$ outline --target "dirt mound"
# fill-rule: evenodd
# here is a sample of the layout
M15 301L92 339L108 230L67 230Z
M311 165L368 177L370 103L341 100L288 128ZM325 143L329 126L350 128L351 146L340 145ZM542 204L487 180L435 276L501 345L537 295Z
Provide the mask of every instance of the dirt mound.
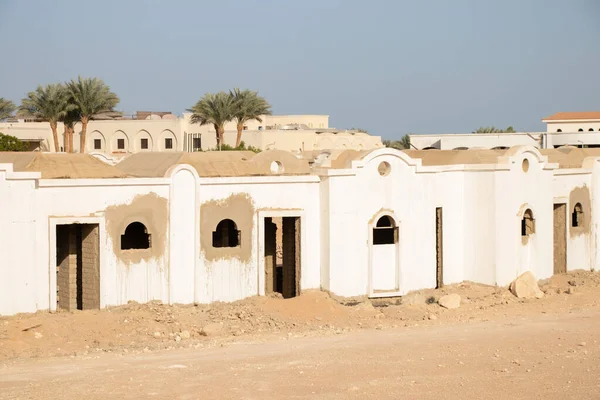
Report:
M74 356L89 357L101 352L146 352L181 347L212 346L246 337L256 340L263 338L337 334L356 329L383 329L426 324L449 324L466 320L485 320L509 316L561 312L575 307L596 306L600 274L591 272L577 271L540 282L540 288L547 295L542 299L517 299L507 289L466 282L436 290L421 290L399 298L385 299L337 299L322 291L307 291L292 300L273 297L255 297L231 303L215 303L208 305L165 305L159 302L143 304L131 303L124 306L101 310L48 313L22 314L10 317L0 317L0 359L24 357ZM455 293L461 297L461 308L449 310L441 307L436 303L441 296Z

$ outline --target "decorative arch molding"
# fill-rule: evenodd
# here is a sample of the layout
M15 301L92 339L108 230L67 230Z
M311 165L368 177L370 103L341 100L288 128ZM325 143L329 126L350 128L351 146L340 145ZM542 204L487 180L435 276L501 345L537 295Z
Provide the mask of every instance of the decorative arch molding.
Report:
M404 162L408 166L421 167L421 159L414 159L409 156L405 153L401 151L391 148L380 148L382 149L377 149L370 152L361 159L355 160L352 161L352 168L362 168L368 164L373 161L380 162L382 157L391 157L399 159Z
M178 151L179 147L178 146L178 141L177 137L172 130L168 129L165 129L160 133L159 138L158 149L162 151ZM172 141L172 147L171 149L167 149L165 145L165 139L166 139L171 137Z
M136 133L134 147L135 151L153 151L154 147L154 141L152 137L148 131L144 129L141 129ZM141 139L147 139L148 141L148 148L146 149L142 149L141 146Z
M128 135L122 130L116 130L112 136L110 150L113 152L129 152L130 150L130 139ZM124 149L119 149L118 146L118 139L124 139L125 141L124 145Z
M88 152L96 151L101 150L99 151L104 151L108 150L107 142L105 137L103 133L98 130L93 130L88 136L87 142ZM100 139L101 141L101 149L95 149L94 146L94 139Z
M527 159L529 163L534 162L544 164L543 169L554 169L558 168L558 164L548 162L548 157L540 153L539 149L532 146L511 146L506 152L504 156L498 158L498 164L505 164L505 165L514 163L519 165L519 172L521 169L521 164L523 159Z

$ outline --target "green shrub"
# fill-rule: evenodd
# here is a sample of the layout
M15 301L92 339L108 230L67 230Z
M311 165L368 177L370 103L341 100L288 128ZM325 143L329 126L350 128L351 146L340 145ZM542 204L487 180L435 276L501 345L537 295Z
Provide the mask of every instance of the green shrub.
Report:
M262 151L261 150L255 147L251 146L246 147L245 141L241 141L239 146L238 147L234 147L230 145L226 144L222 144L220 150L223 151L251 151L255 153L259 153ZM219 149L217 148L215 149L211 149L208 151L218 151Z
M21 152L27 150L27 144L21 141L17 138L13 136L7 135L0 133L0 151L12 151Z

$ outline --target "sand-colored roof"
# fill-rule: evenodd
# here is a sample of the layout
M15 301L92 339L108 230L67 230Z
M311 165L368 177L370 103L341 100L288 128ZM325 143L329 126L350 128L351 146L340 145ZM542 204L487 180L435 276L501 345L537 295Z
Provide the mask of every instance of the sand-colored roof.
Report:
M568 146L555 149L544 149L540 150L540 154L547 156L550 163L557 163L561 169L565 168L581 168L584 160L588 157L600 157L600 148L579 148Z
M112 166L108 165L92 156L85 154L62 154L34 152L0 152L0 163L12 163L14 172L40 172L42 179L64 179L107 178L125 178L126 174Z
M180 164L187 164L195 168L200 177L220 177L272 175L271 164L275 161L281 164L283 168L282 174L308 174L310 171L307 160L300 160L291 153L283 151L266 151L256 154L249 151L195 152L148 152L132 154L115 166L127 175L135 177L163 177L171 167Z
M562 120L600 120L600 111L593 111L589 112L559 112L552 115L543 119L543 121Z
M498 162L498 158L504 156L507 150L495 150L480 149L476 150L406 150L402 151L414 159L421 159L423 166L451 165L464 164L495 164Z

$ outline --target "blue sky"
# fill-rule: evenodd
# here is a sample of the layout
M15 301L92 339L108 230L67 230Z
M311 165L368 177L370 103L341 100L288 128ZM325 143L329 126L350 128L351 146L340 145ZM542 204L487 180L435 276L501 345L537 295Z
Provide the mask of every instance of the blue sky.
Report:
M239 87L257 90L271 102L275 114L330 114L330 125L341 128L359 127L386 138L397 138L406 133L438 133L469 132L482 125L513 126L519 130L539 131L545 128L540 119L555 112L600 110L600 2L593 0L418 0L281 0L155 1L149 0L55 1L0 0L0 36L2 40L0 96L17 102L36 85L68 80L79 75L101 77L121 98L119 109L127 113L142 110L183 112L205 93Z

